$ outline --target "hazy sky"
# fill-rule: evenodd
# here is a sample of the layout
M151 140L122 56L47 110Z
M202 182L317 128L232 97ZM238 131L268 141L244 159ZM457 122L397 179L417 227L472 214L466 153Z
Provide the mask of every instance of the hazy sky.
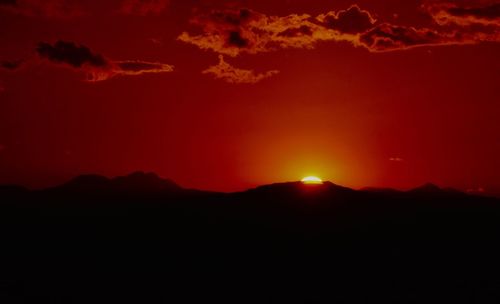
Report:
M427 182L458 188L500 193L500 3L493 1L382 1L290 0L286 1L118 0L109 1L31 0L0 0L0 183L13 183L36 187L51 186L83 173L96 173L115 176L138 170L153 171L186 187L230 191L265 183L295 180L312 174L351 187L371 186L407 188Z

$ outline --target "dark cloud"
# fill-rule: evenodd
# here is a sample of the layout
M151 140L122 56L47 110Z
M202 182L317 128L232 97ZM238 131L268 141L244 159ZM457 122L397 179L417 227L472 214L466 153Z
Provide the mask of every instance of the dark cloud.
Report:
M489 6L485 7L472 8L450 7L448 10L449 13L454 16L458 16L462 17L469 16L481 18L490 19L490 20L500 18L500 3Z
M174 68L173 66L161 63L141 61L113 61L106 58L103 55L92 52L88 47L82 45L78 45L73 42L63 41L58 41L54 44L43 42L39 43L37 50L38 55L42 58L54 63L66 65L86 73L88 81L100 81L109 79L116 76L125 75L139 75L147 73L159 73L172 72Z
M68 64L76 68L80 68L85 65L92 67L101 68L105 67L109 65L108 61L100 54L94 54L88 47L76 45L74 42L58 41L54 45L44 42L39 43L36 50L40 57L47 59L52 62Z
M376 21L368 11L362 10L356 5L352 5L349 9L340 11L336 13L335 12L331 12L321 17L320 17L327 28L333 29L343 33L354 34L361 33L365 32L373 27Z
M478 24L496 27L497 31L500 26L500 2L482 6L459 6L455 3L451 2L439 2L437 3L431 3L424 5L424 7L438 24L443 25L456 24L454 25L467 26Z
M228 44L241 48L247 47L249 45L249 41L247 39L243 38L240 32L234 31L229 33L228 41L227 39Z
M22 66L23 62L23 60L3 60L5 61L0 61L0 68L2 68L8 70L16 70Z

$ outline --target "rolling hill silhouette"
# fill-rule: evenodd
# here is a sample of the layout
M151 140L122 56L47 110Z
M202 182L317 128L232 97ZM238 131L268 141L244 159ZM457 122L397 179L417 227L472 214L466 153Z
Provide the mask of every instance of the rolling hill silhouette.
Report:
M499 261L500 201L493 198L474 196L429 184L407 191L366 188L358 191L327 182L320 185L306 185L300 182L278 183L234 193L221 193L185 189L152 173L137 172L127 176L111 178L96 175L80 176L58 187L35 191L13 186L0 187L0 303L355 303L497 303L500 299Z

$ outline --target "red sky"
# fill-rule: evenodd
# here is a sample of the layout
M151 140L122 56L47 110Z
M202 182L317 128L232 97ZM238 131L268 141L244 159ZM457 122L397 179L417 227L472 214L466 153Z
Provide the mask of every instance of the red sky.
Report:
M239 190L265 183L298 180L307 175L316 175L336 183L357 188L367 186L407 188L430 182L465 190L481 188L490 193L500 193L500 5L494 1L378 1L290 0L286 1L118 0L109 1L31 0L0 0L0 183L21 184L31 187L44 187L61 183L79 174L96 173L113 176L126 174L136 170L153 171L186 187L227 191Z

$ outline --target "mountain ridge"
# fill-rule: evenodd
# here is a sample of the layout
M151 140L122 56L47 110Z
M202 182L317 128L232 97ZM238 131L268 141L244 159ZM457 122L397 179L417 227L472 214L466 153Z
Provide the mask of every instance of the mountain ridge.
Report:
M18 185L0 185L0 194L10 194L32 192L52 192L89 193L97 193L150 194L173 193L180 194L185 193L239 195L245 194L252 195L302 195L306 193L324 193L350 195L372 194L377 195L401 195L438 197L455 196L490 197L486 195L476 195L448 187L442 188L430 182L408 190L402 190L391 188L366 187L358 189L350 188L327 181L317 185L310 185L297 181L271 183L244 190L231 192L225 192L202 190L182 187L171 179L163 178L152 172L136 171L126 175L111 177L98 174L81 174L60 185L39 190L32 190Z

